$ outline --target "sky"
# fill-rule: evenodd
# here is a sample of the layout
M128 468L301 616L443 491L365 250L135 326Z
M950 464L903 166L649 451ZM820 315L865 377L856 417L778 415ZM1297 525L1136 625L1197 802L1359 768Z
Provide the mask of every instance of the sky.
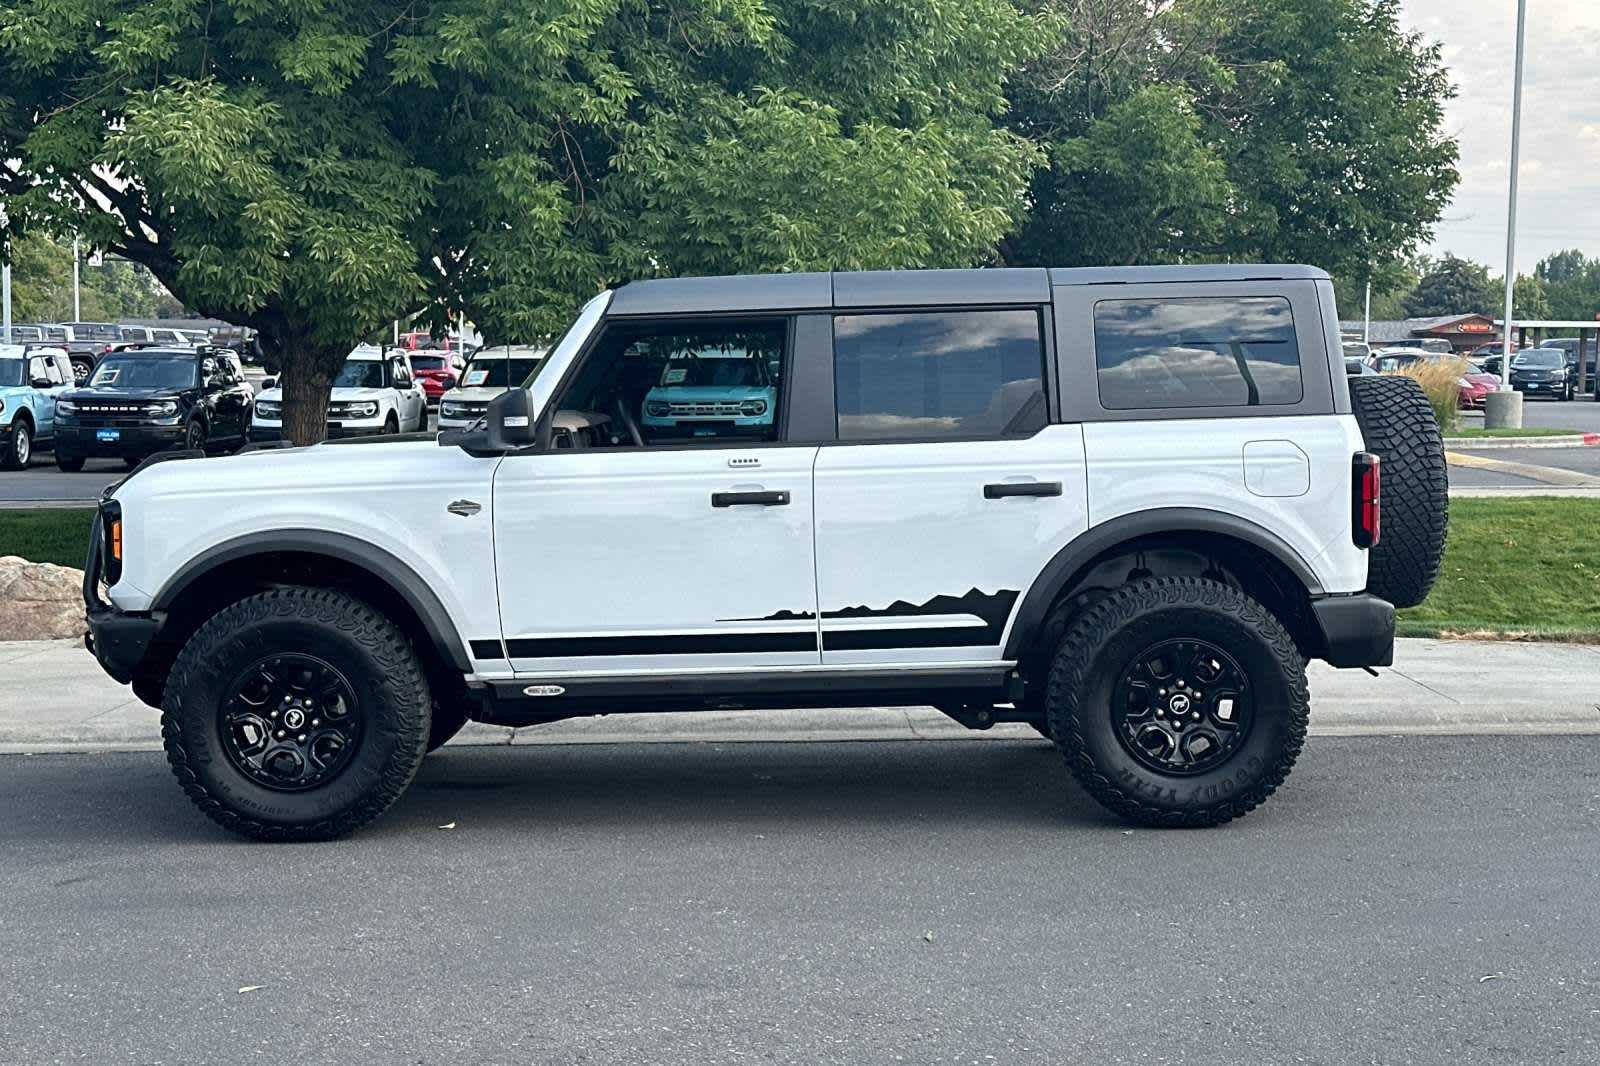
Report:
M1516 264L1523 274L1549 253L1573 247L1600 258L1600 0L1528 0ZM1447 109L1447 129L1459 139L1461 182L1437 229L1430 252L1448 252L1489 264L1497 275L1504 271L1516 0L1402 0L1403 23L1444 45L1444 59L1459 92Z

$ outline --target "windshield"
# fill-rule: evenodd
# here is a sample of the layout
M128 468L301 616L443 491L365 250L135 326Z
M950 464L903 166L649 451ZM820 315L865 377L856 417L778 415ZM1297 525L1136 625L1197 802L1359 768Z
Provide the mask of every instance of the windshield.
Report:
M122 358L108 357L98 364L89 382L89 387L118 389L129 388L151 388L180 389L193 387L196 381L197 365L192 357L168 358L149 356Z
M24 360L19 358L0 358L0 387L11 387L24 385Z
M409 362L413 371L435 371L447 369L447 359L442 356L421 356L412 354L409 358Z
M765 384L758 359L744 357L722 358L698 357L670 360L664 368L660 382L662 387L760 387Z
M510 382L522 383L536 372L543 360L527 358L496 358L491 355L480 355L469 364L462 379L462 387L507 387Z
M1514 357L1513 362L1513 367L1544 368L1554 368L1562 366L1565 361L1564 353L1558 349L1535 349L1522 352Z
M376 360L352 360L346 362L332 383L335 388L380 388L384 386L383 364Z

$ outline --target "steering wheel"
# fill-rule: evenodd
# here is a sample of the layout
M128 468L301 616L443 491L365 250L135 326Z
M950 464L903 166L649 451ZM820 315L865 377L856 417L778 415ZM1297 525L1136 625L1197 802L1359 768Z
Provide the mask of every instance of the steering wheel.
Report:
M619 394L613 399L612 410L625 430L633 446L641 448L645 446L639 425L628 406L623 396Z

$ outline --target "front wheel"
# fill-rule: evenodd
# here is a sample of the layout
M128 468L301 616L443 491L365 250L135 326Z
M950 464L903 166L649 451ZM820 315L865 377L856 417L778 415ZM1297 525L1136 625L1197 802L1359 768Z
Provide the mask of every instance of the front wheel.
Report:
M398 416L392 411L387 418L383 430L384 435L393 435L398 434L399 430Z
M204 451L207 443L207 433L205 425L201 421L196 420L189 423L185 431L184 446L185 450L193 450Z
M1062 638L1052 664L1046 701L1052 735L1077 780L1100 803L1131 821L1152 826L1210 826L1244 815L1265 800L1285 779L1304 744L1309 708L1303 661L1291 636L1265 607L1227 584L1197 578L1155 578L1135 582L1101 598L1073 621Z
M25 469L30 462L32 443L31 427L26 419L19 418L13 425L9 438L0 449L0 469L13 470Z
M58 451L55 456L56 465L61 472L81 472L85 464L84 456L64 455Z
M407 638L392 622L368 604L339 592L288 586L249 597L222 609L195 632L174 661L162 698L163 739L170 764L188 796L208 817L240 835L267 840L301 841L332 839L364 826L382 814L410 784L424 755L429 735L431 698L423 670Z

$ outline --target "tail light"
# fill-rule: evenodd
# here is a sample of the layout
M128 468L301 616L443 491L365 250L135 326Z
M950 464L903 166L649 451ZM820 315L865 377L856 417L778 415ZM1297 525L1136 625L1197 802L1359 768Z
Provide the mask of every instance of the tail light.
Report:
M1363 452L1353 456L1352 503L1352 534L1354 543L1360 548L1371 548L1379 542L1381 519L1381 461L1379 455Z

